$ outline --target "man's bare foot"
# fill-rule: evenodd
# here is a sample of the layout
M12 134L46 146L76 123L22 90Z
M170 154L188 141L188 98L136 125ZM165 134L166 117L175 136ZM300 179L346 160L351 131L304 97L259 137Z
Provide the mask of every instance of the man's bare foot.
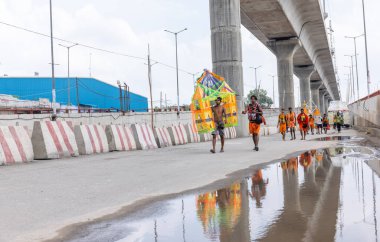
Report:
M221 148L220 153L223 153L224 151L224 149L222 149Z
M215 153L215 150L211 149L210 150L211 153Z

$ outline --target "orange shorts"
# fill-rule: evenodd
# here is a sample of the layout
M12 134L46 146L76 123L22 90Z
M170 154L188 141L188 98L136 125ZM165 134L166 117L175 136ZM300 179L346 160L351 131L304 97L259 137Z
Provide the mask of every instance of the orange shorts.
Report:
M285 133L286 131L286 123L281 123L279 127L280 134L281 133Z
M314 124L310 124L310 129L314 129L315 127L315 125Z
M249 123L249 130L250 134L259 134L260 132L260 124L253 123Z

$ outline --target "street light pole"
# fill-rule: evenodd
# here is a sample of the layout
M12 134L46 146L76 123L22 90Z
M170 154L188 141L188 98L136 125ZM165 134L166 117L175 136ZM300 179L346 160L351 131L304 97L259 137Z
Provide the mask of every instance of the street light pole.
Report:
M55 121L56 119L57 114L56 107L56 91L54 67L54 57L53 38L53 29L52 10L52 2L51 0L49 1L50 7L50 33L51 51L51 61L52 79L52 105L53 111L52 120Z
M352 98L354 102L355 100L355 87L352 74L352 66L346 66L344 67L349 68L349 79L351 84L352 82Z
M354 72L353 67L354 69L353 63L353 59L354 55L344 55L351 58L351 64L352 80L354 84ZM359 87L358 82L356 87L357 89L357 100L359 100Z
M75 44L70 46L66 46L61 44L58 44L63 47L67 48L67 52L68 64L67 70L68 74L67 73L68 79L68 104L67 102L68 107L71 106L70 97L70 48L77 46L78 45L77 43Z
M168 30L164 30L164 31L169 33L174 34L175 38L176 54L176 69L177 87L177 115L179 115L180 111L179 94L179 80L178 63L178 47L177 35L182 32L187 30L187 28L186 28L182 30L177 32L173 32Z
M268 75L272 77L273 83L273 106L275 106L275 75Z
M257 69L258 69L263 66L261 65L257 67L250 67L248 68L254 69L255 73L255 89L258 90L257 74Z
M367 87L368 95L370 95L370 75L368 59L368 52L367 39L366 26L365 9L364 0L362 0L363 18L364 30L365 46L366 62L367 80Z
M356 79L358 91L358 96L359 94L359 80L358 69L357 54L356 42L356 38L363 36L363 33L362 35L350 37L351 36L345 36L345 38L350 38L354 40L354 45L355 57L356 73Z

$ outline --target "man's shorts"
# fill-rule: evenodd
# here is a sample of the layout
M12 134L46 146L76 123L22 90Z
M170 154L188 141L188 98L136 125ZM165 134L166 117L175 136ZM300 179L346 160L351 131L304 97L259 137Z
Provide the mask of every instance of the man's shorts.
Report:
M258 124L250 122L249 125L249 130L250 134L254 134L258 135L260 132L260 124Z
M322 128L322 124L317 124L317 128Z
M224 137L224 127L221 127L219 126L217 124L215 129L211 134L214 136L218 135L222 137L223 135Z
M282 124L280 124L279 129L280 133L285 133L286 131L286 124L284 123Z
M315 125L314 124L310 124L310 128L313 129L315 128Z

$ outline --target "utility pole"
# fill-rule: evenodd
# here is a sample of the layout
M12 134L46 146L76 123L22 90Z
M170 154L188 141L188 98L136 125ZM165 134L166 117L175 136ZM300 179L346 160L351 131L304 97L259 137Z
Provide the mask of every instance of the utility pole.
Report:
M169 33L174 34L175 38L176 54L176 68L177 86L177 115L181 114L180 113L180 109L179 94L179 82L178 65L178 49L177 44L178 46L177 39L177 35L182 32L187 30L187 28L186 28L182 30L177 32L173 32L168 30L163 30Z
M53 111L52 120L55 121L57 117L56 104L56 85L55 81L54 64L54 57L53 38L53 29L52 10L52 0L49 1L50 5L50 33L51 51L51 61L52 79L52 105Z
M118 79L117 84L119 88L119 92L120 108L120 112L124 113L123 106L123 100L122 102L123 98L122 89L121 83Z
M364 0L362 0L363 18L364 30L365 46L366 60L367 78L367 87L368 95L370 95L370 75L368 59L368 54L367 37L366 24L365 9Z
M148 43L148 64L147 62L148 68L148 79L149 83L150 97L151 115L151 125L153 130L154 128L154 111L153 104L152 87L152 74L151 70L152 66L158 63L158 62L153 63L153 64L151 63L150 54L150 48Z
M61 44L58 44L63 47L67 48L67 54L68 64L67 69L68 87L67 91L68 95L68 101L67 105L69 108L71 104L70 99L70 85L71 87L70 82L70 48L77 46L78 45L77 43L75 44L70 46L66 46ZM69 111L70 113L70 110Z
M78 110L78 113L80 113L80 109L79 96L78 82L78 78L76 76L76 98Z

